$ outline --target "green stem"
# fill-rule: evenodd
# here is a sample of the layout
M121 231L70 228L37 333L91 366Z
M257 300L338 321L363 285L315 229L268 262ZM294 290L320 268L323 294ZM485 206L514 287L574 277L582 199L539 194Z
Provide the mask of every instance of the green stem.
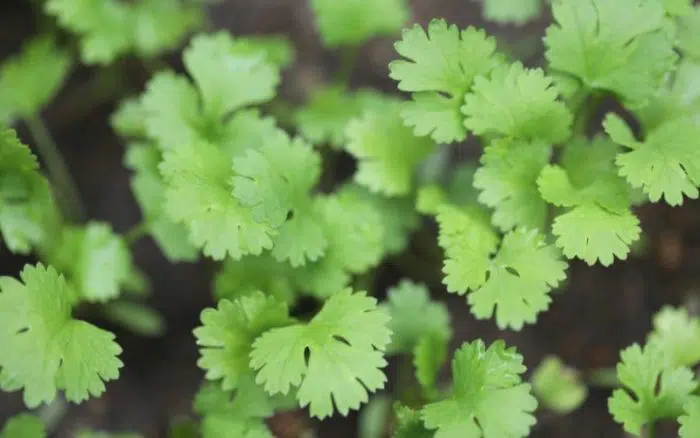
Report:
M54 187L58 202L64 216L68 219L74 222L82 222L85 218L85 211L80 198L78 190L65 162L56 144L43 120L37 115L25 117L24 121L33 139L39 153L46 167L51 181Z
M50 403L42 407L38 410L37 414L43 423L48 433L50 434L55 431L58 425L65 416L69 407L67 402L62 396L58 396Z
M146 222L142 222L129 229L123 236L125 240L128 245L132 245L142 238L146 236L149 232L149 226Z
M590 370L585 373L585 380L588 385L591 386L603 388L618 388L620 385L617 376L616 368L599 368Z
M647 438L654 438L655 432L655 422L651 421L653 422L648 423L646 427L646 431L645 436Z
M355 46L342 47L340 56L341 56L339 68L336 72L334 80L335 83L346 87L348 86L360 51L359 47Z

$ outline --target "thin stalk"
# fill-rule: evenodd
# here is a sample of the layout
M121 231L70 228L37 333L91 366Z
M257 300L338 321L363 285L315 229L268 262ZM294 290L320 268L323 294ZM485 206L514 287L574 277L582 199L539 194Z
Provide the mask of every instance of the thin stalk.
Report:
M65 416L69 406L65 399L61 396L57 396L52 402L39 409L37 413L39 417L44 424L45 428L49 434L55 431L59 424Z
M149 227L146 222L142 222L129 229L124 235L124 239L128 245L132 245L142 238L146 236L149 231Z
M585 380L588 385L601 388L618 388L620 384L617 377L617 373L615 368L599 368L597 369L593 369L585 372Z
M654 438L655 434L655 422L653 421L649 423L648 423L646 427L645 436L647 438Z
M58 199L57 200L64 216L69 220L75 222L82 222L85 218L85 211L80 198L78 190L65 162L56 144L43 120L37 115L25 117L24 121L33 139L39 153L46 167Z
M349 46L341 48L341 56L339 68L336 72L334 79L335 83L346 87L348 86L360 51L359 47L355 46Z

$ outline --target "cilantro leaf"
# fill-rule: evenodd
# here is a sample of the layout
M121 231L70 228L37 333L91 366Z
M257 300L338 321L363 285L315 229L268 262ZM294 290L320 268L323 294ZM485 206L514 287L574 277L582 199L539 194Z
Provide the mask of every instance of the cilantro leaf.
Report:
M508 139L496 140L486 147L481 158L481 165L474 175L473 186L480 190L479 202L495 209L492 220L502 231L507 231L517 226L522 226L532 229L543 229L547 212L547 205L538 192L536 181L542 169L549 161L551 153L551 146L538 142L522 142Z
M89 0L48 0L45 5L46 12L56 17L61 26L80 36L81 59L88 64L110 64L118 57L132 51L143 57L152 57L163 51L174 48L186 34L201 23L201 13L197 6L176 0L152 0L132 4L113 0L104 0L97 2Z
M411 130L403 125L399 113L400 109L397 104L381 111L366 111L360 118L352 120L347 126L346 131L347 143L346 150L358 159L358 169L354 177L356 182L366 187L373 192L378 192L388 196L405 195L411 191L413 184L413 177L417 166L432 152L434 145L432 140L414 136Z
M541 69L525 69L519 62L508 66L502 66L494 70L489 78L477 77L470 93L466 95L465 104L461 109L466 118L463 124L477 135L498 134L524 140L540 140L551 143L555 143L565 140L569 135L573 117L565 105L557 100L557 91L553 85L553 80L545 75ZM499 102L498 106L492 103Z
M198 250L188 241L187 230L182 224L175 223L167 216L164 209L165 194L166 186L158 169L163 156L153 144L145 144L135 143L129 145L124 159L126 166L134 172L131 178L131 188L143 214L143 220L152 236L163 253L171 262L184 261L195 261L198 257Z
M452 371L454 390L450 397L444 400L429 404L422 409L422 417L428 429L437 429L436 438L444 438L456 436L493 438L520 437L527 436L536 419L532 414L537 406L537 401L531 394L530 384L522 383L521 375L525 370L522 357L514 348L507 348L503 341L497 341L487 348L480 339L471 343L463 345L455 354L452 363ZM503 417L503 412L508 412L507 418Z
M243 107L264 102L274 97L276 87L280 80L278 69L268 61L266 54L262 51L252 51L244 45L237 45L232 37L227 32L220 32L210 35L201 35L194 37L184 53L183 60L188 71L192 76L201 96L204 115L216 118L221 117Z
M542 237L535 230L517 229L506 234L500 244L500 248L492 259L491 254L495 252L499 244L498 237L489 226L468 213L453 207L443 207L437 217L439 227L439 244L446 251L443 271L446 275L443 281L449 292L465 294L468 290L472 290L468 298L472 313L479 319L490 318L494 312L499 328L511 327L517 331L526 323L533 323L538 313L546 309L550 303L549 291L565 278L566 263L562 262L558 252L553 246L545 244Z
M391 318L389 326L392 333L392 339L387 348L388 354L405 353L411 352L414 347L422 337L428 335L447 340L451 337L451 331L449 314L446 307L443 303L431 301L427 287L404 279L397 285L388 290L388 302L380 306L387 311Z
M311 5L316 21L318 30L325 46L330 48L347 45L356 46L375 36L391 35L398 33L409 17L409 11L405 0L354 0L339 2L332 0L312 0Z
M234 156L249 147L255 145L254 140L277 129L273 119L261 117L256 110L242 110L246 106L261 103L274 96L276 86L279 81L279 67L270 62L264 49L251 46L244 40L234 40L226 33L221 32L211 35L201 35L195 38L185 51L184 56L185 66L194 80L195 85L187 78L168 71L158 73L149 83L140 101L144 115L147 135L157 141L160 148L165 150L197 141L206 140L219 146Z
M71 308L76 296L53 267L27 265L20 274L22 282L10 277L0 277L0 315L4 323L0 335L0 351L4 351L0 358L0 386L5 390L18 390L23 388L25 405L32 407L54 400L57 390L65 390L66 398L74 402L80 402L91 396L98 396L105 390L104 382L117 378L122 364L117 357L122 350L114 341L114 335L85 322L71 318Z
M634 0L555 0L552 6L555 23L548 28L544 41L547 49L546 56L552 69L577 77L587 89L611 91L631 106L644 106L661 85L665 74L671 70L677 57L663 29L665 21L663 5L658 1Z
M32 248L42 247L51 236L52 227L59 223L59 213L55 204L46 180L38 171L38 162L28 147L20 142L14 130L8 130L0 130L0 234L11 252L25 254L30 252Z
M696 6L692 10L687 16L683 17L679 20L677 37L678 45L683 54L695 60L700 60L700 7Z
M128 246L122 237L115 234L107 223L91 222L84 227L74 226L67 226L62 231L58 245L48 254L48 258L55 267L67 276L70 284L74 287L80 298L90 302L105 302L119 296L121 289L126 288L133 284L130 278L136 274Z
M574 369L567 367L557 356L546 356L533 373L531 380L534 393L540 402L551 410L559 414L567 414L575 410L582 405L588 394L588 389L582 381L579 373Z
M284 131L280 130L266 138L264 144L257 148L250 148L233 160L233 168L237 175L233 177L233 193L242 205L250 208L256 221L267 223L276 228L282 224L293 209L293 205L307 198L310 190L317 182L320 175L321 162L320 157L310 145L299 139L292 140Z
M429 400L437 398L439 391L437 385L438 372L447 358L448 346L449 339L444 337L429 334L421 337L415 345L412 352L416 378L421 387L424 397Z
M129 97L122 100L119 104L117 110L110 116L110 124L113 130L122 137L143 137L147 136L145 119L147 115L138 97Z
M148 83L145 93L141 97L140 103L142 108L146 132L151 139L155 140L160 148L164 150L175 148L183 144L191 143L202 137L199 131L204 123L199 110L199 98L196 89L188 80L169 71L155 74Z
M299 283L307 290L320 297L327 297L345 288L350 279L350 273L359 274L376 265L384 254L385 247L384 234L385 236L384 224L379 210L366 199L361 198L346 188L333 195L319 196L317 200L321 223L328 242L328 246L323 257L314 262L300 267L296 273Z
M251 212L233 196L231 161L223 151L208 143L203 142L184 145L165 152L160 170L166 184L165 199L165 210L171 219L186 226L189 232L190 241L203 250L204 254L220 261L228 254L234 259L238 259L247 254L259 254L265 249L271 248L274 231L269 225L256 222Z
M445 277L443 281L449 292L464 294L467 290L476 288L482 285L486 280L489 263L489 256L497 250L499 238L492 228L485 222L461 209L451 206L443 206L436 217L439 225L439 245L445 250L445 260L443 270Z
M265 54L267 61L281 69L288 67L294 60L295 55L294 51L294 47L291 41L285 35L249 35L236 39L236 47L244 47L253 52L261 52Z
M546 310L551 300L549 292L565 279L566 263L560 260L559 252L552 246L545 244L542 237L534 230L517 229L506 234L502 241L498 253L490 262L488 279L468 296L473 315L480 319L490 318L494 313L497 325L501 328L511 327L516 330L521 329L524 323L534 323L539 312Z
M289 263L276 261L269 253L264 253L258 256L245 256L238 260L228 260L223 264L223 268L216 275L214 281L214 294L217 299L227 299L233 301L245 296L264 290L266 295L273 297L277 300L291 305L297 297L297 287L292 268Z
M679 417L683 412L683 405L690 400L690 393L696 388L697 384L693 378L693 373L687 368L669 369L665 367L665 361L661 351L657 350L654 346L648 345L642 349L639 345L635 344L622 351L621 356L621 362L617 366L618 378L623 387L614 391L608 402L609 410L617 422L623 425L625 431L634 434L639 434L643 425L651 423L658 419Z
M51 101L65 81L70 71L71 65L71 59L68 53L57 47L54 41L48 36L42 36L30 40L22 49L20 53L5 60L0 66L0 120L0 124L11 124L15 119L37 115L44 106Z
M579 257L590 265L598 261L605 266L610 265L615 258L625 259L630 249L630 245L638 239L640 234L639 221L630 209L630 190L623 180L617 176L612 165L612 157L616 151L615 146L602 139L597 139L591 143L581 140L575 141L568 145L561 163L567 168L556 165L551 165L544 168L537 182L542 197L548 202L569 209L556 217L553 226L553 234L557 236L557 244L568 258Z
M421 413L407 406L396 403L395 408L395 426L392 438L435 438L435 433L425 428L424 422L421 417Z
M352 409L358 409L361 403L368 401L368 392L373 392L383 387L387 378L381 370L386 364L382 352L390 340L391 332L388 327L388 315L379 309L374 298L347 289L332 296L324 305L321 311L307 324L297 324L286 327L269 330L254 342L250 365L257 371L256 382L263 385L270 394L287 393L291 386L299 387L297 397L302 407L310 405L311 415L322 419L332 414L335 409L344 416ZM338 375L344 375L344 379L338 379Z
M693 367L700 361L700 319L689 316L687 309L681 308L675 309L667 306L663 308L653 317L653 329L648 338L648 344L653 346L661 352L667 366L672 369L679 367Z
M343 192L358 199L358 202L366 203L375 211L379 213L382 224L383 245L384 253L389 254L397 254L402 252L408 245L411 237L411 233L417 229L420 224L419 217L414 207L414 200L410 197L388 197L371 192L367 189L361 186L352 184L343 187Z
M700 181L700 152L696 147L695 139L700 135L700 128L691 117L671 120L661 125L649 133L643 142L637 141L629 128L619 116L609 113L604 122L604 128L613 141L632 150L618 155L616 162L619 167L619 173L634 187L641 187L653 203L663 198L670 205L682 205L684 195L692 199L698 198Z
M27 413L23 413L9 419L0 432L0 438L45 438L47 435L44 425L41 420L37 416Z
M385 107L387 101L392 102L394 101L371 90L360 90L351 94L342 86L323 86L313 89L305 105L295 112L295 121L302 136L314 144L327 143L336 148L344 146L346 139L346 126L351 119L361 116L367 110Z
M403 31L402 39L394 45L399 55L406 59L396 60L390 63L390 77L398 82L398 88L403 91L413 92L413 101L406 104L401 116L407 125L413 127L416 135L422 136L431 135L434 140L441 143L465 140L467 134L460 109L465 95L470 89L476 77L490 72L501 60L494 55L496 47L495 39L486 36L484 32L471 27L461 31L454 25L449 26L444 20L432 20L429 25L427 32L417 25Z
M217 309L205 309L201 316L202 325L194 330L194 334L200 347L200 359L197 365L206 371L206 379L211 380L222 380L223 390L237 389L241 380L253 373L249 365L249 357L254 340L270 329L290 325L287 306L271 297L267 297L260 292L242 297L233 302L226 300L220 301Z
M483 16L487 20L499 23L513 23L517 25L521 25L536 18L540 15L542 7L542 0L485 0L483 6Z
M690 398L683 407L684 414L679 417L679 422L681 426L679 432L679 436L682 438L691 438L700 434L700 397L690 397Z

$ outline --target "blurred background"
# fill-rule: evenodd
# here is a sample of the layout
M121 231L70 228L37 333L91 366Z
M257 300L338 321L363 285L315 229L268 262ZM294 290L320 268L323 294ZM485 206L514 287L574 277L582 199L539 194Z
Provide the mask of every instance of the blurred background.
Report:
M489 342L499 338L518 348L531 370L546 354L555 354L582 371L614 366L620 350L635 341L643 341L651 325L651 316L665 304L686 304L695 309L700 286L700 203L688 201L681 208L672 208L663 204L646 206L638 211L647 239L628 260L607 268L572 261L567 284L554 298L551 308L541 315L537 324L516 332L500 332L492 321L475 321L462 297L448 295L433 272L414 272L416 279L428 282L434 297L448 303L456 333L451 346L481 337ZM211 281L215 266L204 260L195 264L170 264L148 238L133 245L135 263L151 278L153 292L148 302L165 318L166 330L162 336L150 338L138 336L99 318L94 321L117 334L125 366L118 381L110 383L104 396L79 405L60 406L56 415L53 437L72 437L75 430L83 426L112 432L133 431L148 437L166 437L173 422L192 415L191 402L204 374L196 367L197 351L191 330L198 325L201 309L212 304ZM90 218L107 221L121 234L139 222L140 213L129 186L129 173L122 163L124 147L107 122L120 98L141 92L150 75L150 67L128 57L96 83L97 67L76 66L69 80L43 115L74 177ZM327 81L338 68L340 53L322 48L307 0L225 0L207 7L211 26L239 35L283 34L295 44L296 61L285 73L280 94L295 106L303 103L312 88ZM498 37L501 47L523 59L527 66L541 66L543 49L540 39L550 18L545 10L539 20L520 26L505 26L483 21L480 3L468 0L413 0L411 21L425 25L433 18L442 18L461 27L477 25ZM606 408L610 389L592 389L584 406L564 417L542 411L531 437L624 437L621 427L614 423ZM0 62L14 53L37 31L55 26L35 2L24 0L1 0L0 5ZM388 63L396 57L392 42L397 38L377 38L362 46L350 79L352 88L371 87L395 93L396 85L388 76ZM278 437L301 437L303 431L314 430L317 437L358 437L356 414L319 423L308 419L303 411L281 414L269 421ZM31 259L12 255L4 248L0 248L0 275L14 275ZM1 393L0 398L0 422L23 409L20 395ZM481 145L470 142L449 146L449 153L458 161L479 156ZM399 278L389 259L377 280L377 289L395 284ZM179 53L171 53L163 61L182 71ZM351 171L352 162L338 164L338 178ZM434 225L427 220L418 234L434 233ZM22 124L17 126L21 139L32 144ZM438 251L436 247L413 246L414 251ZM397 381L391 364L388 389ZM672 424L666 432L658 436L673 436Z

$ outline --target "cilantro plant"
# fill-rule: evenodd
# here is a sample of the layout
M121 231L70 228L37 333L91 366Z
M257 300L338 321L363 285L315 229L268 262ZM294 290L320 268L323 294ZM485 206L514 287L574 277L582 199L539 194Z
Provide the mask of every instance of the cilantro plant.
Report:
M544 57L540 65L517 59L484 30L433 18L427 25L413 24L406 0L309 0L320 42L339 57L337 72L311 90L303 102L290 102L278 89L295 61L294 44L283 36L235 35L212 27L204 5L184 0L101 1L49 0L34 5L49 25L0 65L0 235L8 251L29 258L21 272L0 276L0 389L20 393L28 409L102 396L123 367L118 337L92 321L92 316L149 337L167 330L160 315L144 303L150 284L131 255L134 242L150 237L172 264L206 260L215 268L212 290L216 303L201 311L201 322L193 331L204 381L192 405L197 418L187 433L173 429L173 436L272 438L271 419L281 412L302 409L318 420L362 410L363 437L430 438L512 438L530 436L543 409L562 416L578 409L597 380L549 355L529 374L522 353L504 340L458 339L451 323L467 314L507 332L533 325L566 285L569 262L608 266L626 261L643 236L637 208L651 202L677 207L700 196L700 7L687 0L483 0L484 19L517 26L535 20L549 7L552 19L543 37ZM151 76L141 89L122 90L109 124L123 142L132 193L141 210L141 222L123 234L104 221L89 218L73 177L42 115L73 72L88 64L96 75L119 74L127 60L141 63ZM700 362L700 321L684 308L665 307L656 314L648 340L622 350L616 370L606 370L614 388L607 404L612 417L628 434L652 436L659 420L677 421L682 438L700 436L700 384L692 369ZM386 72L396 93L355 86L351 80L363 44L375 37L395 38L395 55ZM7 420L0 437L45 437L54 425L42 409ZM463 298L465 307L453 309L434 297L439 288ZM446 158L458 148L468 148L481 157L465 164ZM379 278L390 260L398 270L388 287ZM389 363L396 361L400 377L388 395ZM412 251L427 239L440 251ZM351 176L344 177L343 162L352 162ZM100 432L80 431L79 436L106 436Z

